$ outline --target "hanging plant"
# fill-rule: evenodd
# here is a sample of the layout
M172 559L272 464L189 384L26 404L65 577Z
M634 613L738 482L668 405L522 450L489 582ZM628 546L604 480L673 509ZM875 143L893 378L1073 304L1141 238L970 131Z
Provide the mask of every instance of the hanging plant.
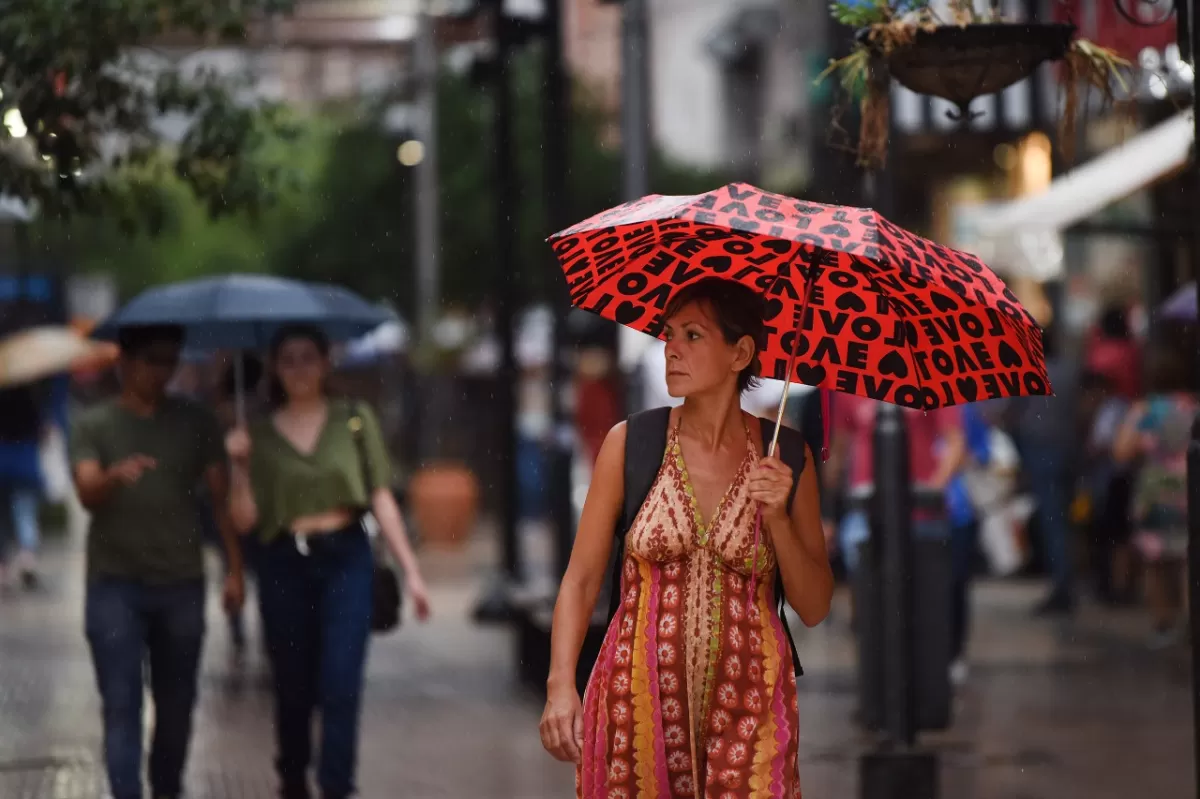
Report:
M850 55L832 61L817 82L836 76L846 95L859 102L861 117L857 154L860 165L876 169L886 163L891 78L916 93L940 97L954 104L950 118L966 122L980 115L969 108L978 97L994 94L1031 75L1043 61L1065 62L1065 107L1059 130L1059 146L1068 162L1073 158L1080 85L1097 89L1106 105L1115 100L1114 84L1128 91L1121 71L1131 65L1113 51L1076 37L1073 25L1059 23L1016 23L1005 20L994 8L978 13L970 0L953 0L947 13L940 14L925 0L905 0L895 3L884 0L840 0L830 7L835 20L857 29L856 44Z

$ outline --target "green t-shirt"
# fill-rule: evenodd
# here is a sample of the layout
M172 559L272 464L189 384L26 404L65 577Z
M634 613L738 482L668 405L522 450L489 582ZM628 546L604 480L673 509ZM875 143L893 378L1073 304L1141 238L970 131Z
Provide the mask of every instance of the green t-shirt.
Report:
M250 462L250 475L257 507L262 541L268 542L288 528L296 519L340 509L367 510L370 506L363 466L371 471L371 487L390 487L392 478L390 460L377 417L365 403L334 400L329 405L327 421L311 454L301 453L279 432L270 418L261 419L251 427L252 451ZM367 464L363 463L349 422L356 416L362 420L362 434Z
M156 460L155 468L147 469L135 484L117 486L102 506L93 510L87 542L88 573L92 576L110 576L158 584L203 578L203 530L197 493L207 468L225 463L222 438L214 416L200 406L171 397L151 417L138 416L113 400L87 409L74 419L70 440L72 464L96 460L104 468L133 455L146 455Z

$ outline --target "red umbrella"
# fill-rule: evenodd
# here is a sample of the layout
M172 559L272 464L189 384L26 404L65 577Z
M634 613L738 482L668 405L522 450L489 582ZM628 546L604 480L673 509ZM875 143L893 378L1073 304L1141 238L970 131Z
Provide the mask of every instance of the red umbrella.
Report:
M1051 394L1039 326L999 277L973 255L929 241L898 227L873 210L822 205L773 194L746 184L732 184L695 196L650 196L609 210L550 237L569 285L572 304L653 336L662 336L664 310L673 292L697 280L714 276L741 282L767 297L769 339L762 356L762 375L926 410L990 398Z

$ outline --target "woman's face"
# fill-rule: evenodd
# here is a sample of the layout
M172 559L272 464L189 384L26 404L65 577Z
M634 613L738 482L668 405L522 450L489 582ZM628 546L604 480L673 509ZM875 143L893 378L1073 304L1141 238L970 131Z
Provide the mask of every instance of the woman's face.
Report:
M708 304L689 303L667 320L665 331L666 380L668 392L672 397L681 398L717 391L736 391L738 374L750 364L755 354L752 340L748 335L733 345L727 342Z
M328 361L315 342L305 337L295 337L284 341L277 352L275 366L279 380L289 400L303 400L312 399L322 394L328 369Z

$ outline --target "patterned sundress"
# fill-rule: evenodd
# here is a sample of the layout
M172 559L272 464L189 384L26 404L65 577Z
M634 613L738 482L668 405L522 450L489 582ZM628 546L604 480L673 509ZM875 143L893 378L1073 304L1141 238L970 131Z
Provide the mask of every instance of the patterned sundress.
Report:
M671 432L660 473L628 534L621 586L622 602L613 619L585 693L583 757L576 776L579 799L769 799L799 797L796 682L789 647L774 607L775 556L765 535L760 540L758 569L754 569L756 503L748 497L747 477L760 456L752 440L737 474L707 525L703 523L680 448L677 424Z

